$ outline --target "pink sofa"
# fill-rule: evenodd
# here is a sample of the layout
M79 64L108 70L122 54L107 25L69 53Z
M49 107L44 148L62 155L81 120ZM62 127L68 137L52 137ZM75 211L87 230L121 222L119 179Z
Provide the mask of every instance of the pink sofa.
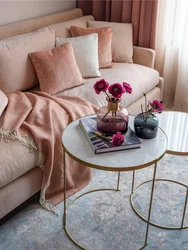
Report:
M42 171L38 165L40 165L37 152L30 153L28 149L20 145L18 141L11 141L7 143L0 139L0 160L0 218L1 220L14 209L27 200L39 191L41 186ZM127 63L114 63L113 68L100 70L102 77L110 81L122 82L126 78L131 84L135 90L133 94L129 96L127 95L122 101L122 105L126 107L131 114L136 114L140 112L140 105L144 102L143 93L147 91L147 97L151 100L155 99L162 100L164 80L159 76L158 72L154 70L155 53L152 49L141 48L134 46L133 59L133 64ZM91 16L83 16L81 9L74 9L69 11L68 11L46 16L24 21L4 26L0 26L0 39L3 39L17 35L33 31L45 26L49 26L55 30L55 36L62 37L70 37L70 33L69 29L71 25L87 27L87 22L95 19ZM60 94L78 96L87 100L99 107L106 104L105 97L93 95L93 91L92 87L96 80L96 78L87 78L85 84L75 88L69 89L59 93ZM37 85L34 89L40 89ZM1 82L0 84L0 91L1 89Z

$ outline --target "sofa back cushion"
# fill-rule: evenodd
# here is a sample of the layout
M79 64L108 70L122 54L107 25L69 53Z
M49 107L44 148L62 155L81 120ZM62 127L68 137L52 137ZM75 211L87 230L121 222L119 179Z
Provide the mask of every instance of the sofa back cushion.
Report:
M36 31L13 37L8 38L0 41L0 90L7 94L18 90L23 91L31 88L38 84L38 81L36 73L28 54L32 52L53 48L55 45L55 35L53 30L46 27Z
M133 61L133 37L132 24L130 23L117 23L113 22L93 21L89 21L88 24L90 28L92 28L111 27L113 32L112 39L112 57L114 62L123 62L132 63Z
M76 60L74 54L73 47L71 43L66 43L50 50L41 51L32 53L30 55L33 64L37 73L41 90L50 94L53 95L61 91L78 86L84 83L84 79L83 79L76 63Z
M38 17L17 22L5 25L0 25L0 39L4 39L10 37L34 31L43 27L45 27L54 24L59 23L78 18L84 15L81 9L76 8L70 10L58 12L58 13L46 15Z
M98 35L98 49L99 67L102 68L108 68L112 67L112 51L111 47L112 37L112 28L108 27L102 28L86 28L75 26L71 26L70 28L71 34L73 37L82 36L94 33L97 33Z
M86 28L88 24L88 21L94 21L94 17L90 15L88 16L84 16L79 18L64 22L59 23L52 25L48 26L53 29L54 29L56 37L65 38L71 37L70 28L70 27L75 25L78 26Z

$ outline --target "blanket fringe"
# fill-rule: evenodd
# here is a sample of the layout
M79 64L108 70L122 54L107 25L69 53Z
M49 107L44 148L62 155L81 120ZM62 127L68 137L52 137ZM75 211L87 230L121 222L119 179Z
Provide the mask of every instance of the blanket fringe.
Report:
M37 151L38 151L38 157L37 166L39 166L43 171L44 167L44 155L38 150L34 140L31 137L27 136L19 135L16 130L12 131L4 129L5 128L0 128L0 140L3 140L8 143L9 141L18 140L19 142L30 150L30 152ZM40 200L39 201L42 207L49 211L53 212L58 215L58 213L55 206L45 199L45 190L46 192L45 184L42 186L44 186L41 190Z
M44 169L44 156L39 150L38 152L38 159L37 166L39 166L43 171Z
M31 153L33 150L37 150L37 148L35 142L31 137L27 136L22 136L18 135L18 134L16 130L12 131L4 129L5 128L0 128L0 140L3 140L8 143L10 141L14 140L18 140L22 144L27 147L30 151Z
M45 199L45 188L44 186L41 190L40 196L40 200L39 201L42 207L49 211L54 212L58 217L59 215L59 214L56 208L50 201Z

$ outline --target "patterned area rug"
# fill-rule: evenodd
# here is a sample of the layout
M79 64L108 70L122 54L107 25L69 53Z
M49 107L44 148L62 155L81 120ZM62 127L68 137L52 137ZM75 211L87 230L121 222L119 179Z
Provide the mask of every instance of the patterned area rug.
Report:
M91 193L78 199L69 209L67 215L67 226L70 233L78 243L88 250L136 250L143 246L145 238L146 223L137 216L130 205L130 197L132 177L132 172L121 173L120 192L114 191L103 191ZM63 250L78 250L80 248L70 241L68 237L62 228L63 207L63 203L58 205L59 217L42 209L38 202L26 207L26 208L0 227L0 250L21 250L25 249L46 250L56 249ZM186 191L186 187L169 182L156 182L151 219L152 222L160 224L164 226L180 226L183 211L183 207ZM144 249L177 250L188 250L188 229L178 230L166 230L151 226L149 228L148 244ZM167 155L158 163L157 174L157 178L165 178L172 179L183 182L187 185L188 179L188 157L183 157ZM117 181L117 173L93 170L93 178L89 185L80 192L68 199L68 202L80 194L89 190L99 188L115 188ZM151 186L151 181L137 188L133 196L133 202L137 210L143 216L147 216ZM153 166L137 171L135 179L136 185L152 178ZM186 214L184 225L188 225L188 210Z

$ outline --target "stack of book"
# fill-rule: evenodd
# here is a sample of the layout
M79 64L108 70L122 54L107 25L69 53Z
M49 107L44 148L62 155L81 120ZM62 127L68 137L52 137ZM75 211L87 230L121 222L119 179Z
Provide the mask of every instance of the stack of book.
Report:
M139 139L130 127L128 127L128 131L124 134L125 139L123 143L119 146L112 146L112 135L102 134L97 130L97 122L96 117L84 117L79 120L79 124L84 134L95 154L124 150L129 149L138 148L141 146L141 142ZM107 137L108 139L101 138L101 137L96 134L98 134Z

